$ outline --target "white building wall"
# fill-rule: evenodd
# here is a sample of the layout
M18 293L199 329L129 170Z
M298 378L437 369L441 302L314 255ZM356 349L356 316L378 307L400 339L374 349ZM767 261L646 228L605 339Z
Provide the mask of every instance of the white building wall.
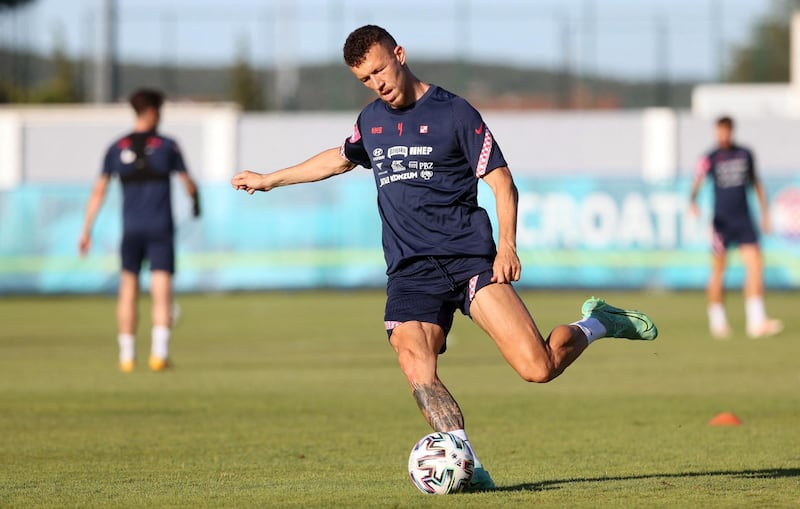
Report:
M617 112L528 112L522 113L487 111L483 113L514 172L542 176L587 175L671 178L691 173L698 158L714 144L714 116L680 112L646 110ZM239 169L272 170L299 162L327 148L338 146L351 132L358 112L278 114L243 114L231 105L200 106L168 104L164 109L162 131L178 140L191 172L202 182L224 182ZM0 185L10 188L21 182L90 182L98 175L105 150L112 141L130 131L133 119L128 107L120 105L111 107L70 107L0 108ZM760 169L772 175L798 174L800 167L800 117L769 115L737 115L736 139L755 150Z

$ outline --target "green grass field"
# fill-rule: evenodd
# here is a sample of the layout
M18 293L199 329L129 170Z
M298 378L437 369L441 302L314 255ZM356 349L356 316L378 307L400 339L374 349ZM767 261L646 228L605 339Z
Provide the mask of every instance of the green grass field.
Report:
M593 345L562 377L547 385L524 384L507 366L489 339L465 318L457 318L447 354L441 359L441 375L462 405L473 444L500 487L497 492L436 497L418 493L406 476L406 459L412 444L429 430L409 394L382 329L383 293L377 292L317 292L180 296L183 317L174 330L172 350L176 368L169 373L151 374L142 361L133 375L117 372L113 297L0 298L0 507L441 507L474 508L517 507L800 507L800 317L797 294L770 294L767 308L785 321L788 333L763 341L744 337L741 297L731 295L729 312L739 335L724 343L707 337L704 299L701 293L605 293L611 303L649 310L662 334L654 343L603 340ZM576 318L583 292L525 292L525 298L542 329ZM745 423L738 427L711 427L707 421L721 411L735 412ZM147 359L149 344L148 301L139 308L145 317L138 347L140 361Z

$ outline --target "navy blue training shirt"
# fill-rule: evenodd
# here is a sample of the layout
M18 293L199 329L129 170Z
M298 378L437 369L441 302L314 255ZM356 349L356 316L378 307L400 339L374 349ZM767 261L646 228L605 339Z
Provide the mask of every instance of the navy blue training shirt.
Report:
M507 165L500 149L480 115L465 99L432 84L424 95L412 106L395 110L379 99L366 106L359 115L353 135L344 142L341 149L342 156L353 163L373 170L378 193L378 206L382 224L382 238L388 274L392 275L405 261L424 256L468 257L473 256L495 257L496 250L488 214L477 203L478 180L493 170Z
M112 176L117 174L122 182L123 196L123 228L126 233L172 233L174 229L171 204L171 188L170 175L172 171L185 172L186 168L179 148L176 141L153 132L131 133L112 144L105 156L102 173Z
M738 145L733 145L729 148L717 148L702 158L697 168L698 176L708 176L712 178L714 183L714 216L731 221L739 219L743 221L750 221L750 213L747 195L747 188L754 183L756 179L755 161L751 151Z

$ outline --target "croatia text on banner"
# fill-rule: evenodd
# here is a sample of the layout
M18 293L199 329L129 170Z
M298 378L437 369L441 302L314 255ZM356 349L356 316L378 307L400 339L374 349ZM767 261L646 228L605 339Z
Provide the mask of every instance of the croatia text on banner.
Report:
M523 263L522 281L525 285L549 287L702 288L709 274L712 211L711 184L706 184L698 200L701 210L699 218L690 213L688 199L691 183L688 178L662 185L627 179L517 179L520 192L518 227L518 250ZM769 195L772 232L760 238L766 255L766 284L775 288L790 288L800 285L800 179L769 179L764 183ZM730 255L726 284L740 287L744 274L743 267L734 249ZM751 195L751 209L759 222L757 201Z
M176 286L179 291L215 291L327 287L346 288L383 286L385 279L374 181L367 172L357 171L327 181L248 196L225 185L201 186L203 218L193 220L188 201L176 185L174 206L177 228L177 267ZM701 288L708 276L709 252L710 194L708 185L701 196L701 218L695 218L687 211L689 180L654 185L631 179L537 178L517 176L519 192L518 250L523 263L522 286L542 287ZM107 292L116 289L119 269L118 248L121 233L119 185L113 185L94 228L92 252L85 258L79 258L77 246L90 186L23 186L0 193L0 293ZM770 196L773 233L762 238L766 255L767 285L778 289L800 286L800 179L768 179L764 182ZM732 287L742 284L743 268L734 252L727 281ZM480 185L481 202L494 217L494 207L489 187Z

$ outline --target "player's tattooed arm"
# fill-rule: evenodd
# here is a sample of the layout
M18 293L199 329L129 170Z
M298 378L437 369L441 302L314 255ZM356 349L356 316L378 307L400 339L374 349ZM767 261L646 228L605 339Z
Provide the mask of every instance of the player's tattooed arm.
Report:
M417 403L424 416L433 429L437 431L450 431L464 428L464 419L460 408L457 403L444 385L440 380L436 379L432 384L412 384L412 392Z

